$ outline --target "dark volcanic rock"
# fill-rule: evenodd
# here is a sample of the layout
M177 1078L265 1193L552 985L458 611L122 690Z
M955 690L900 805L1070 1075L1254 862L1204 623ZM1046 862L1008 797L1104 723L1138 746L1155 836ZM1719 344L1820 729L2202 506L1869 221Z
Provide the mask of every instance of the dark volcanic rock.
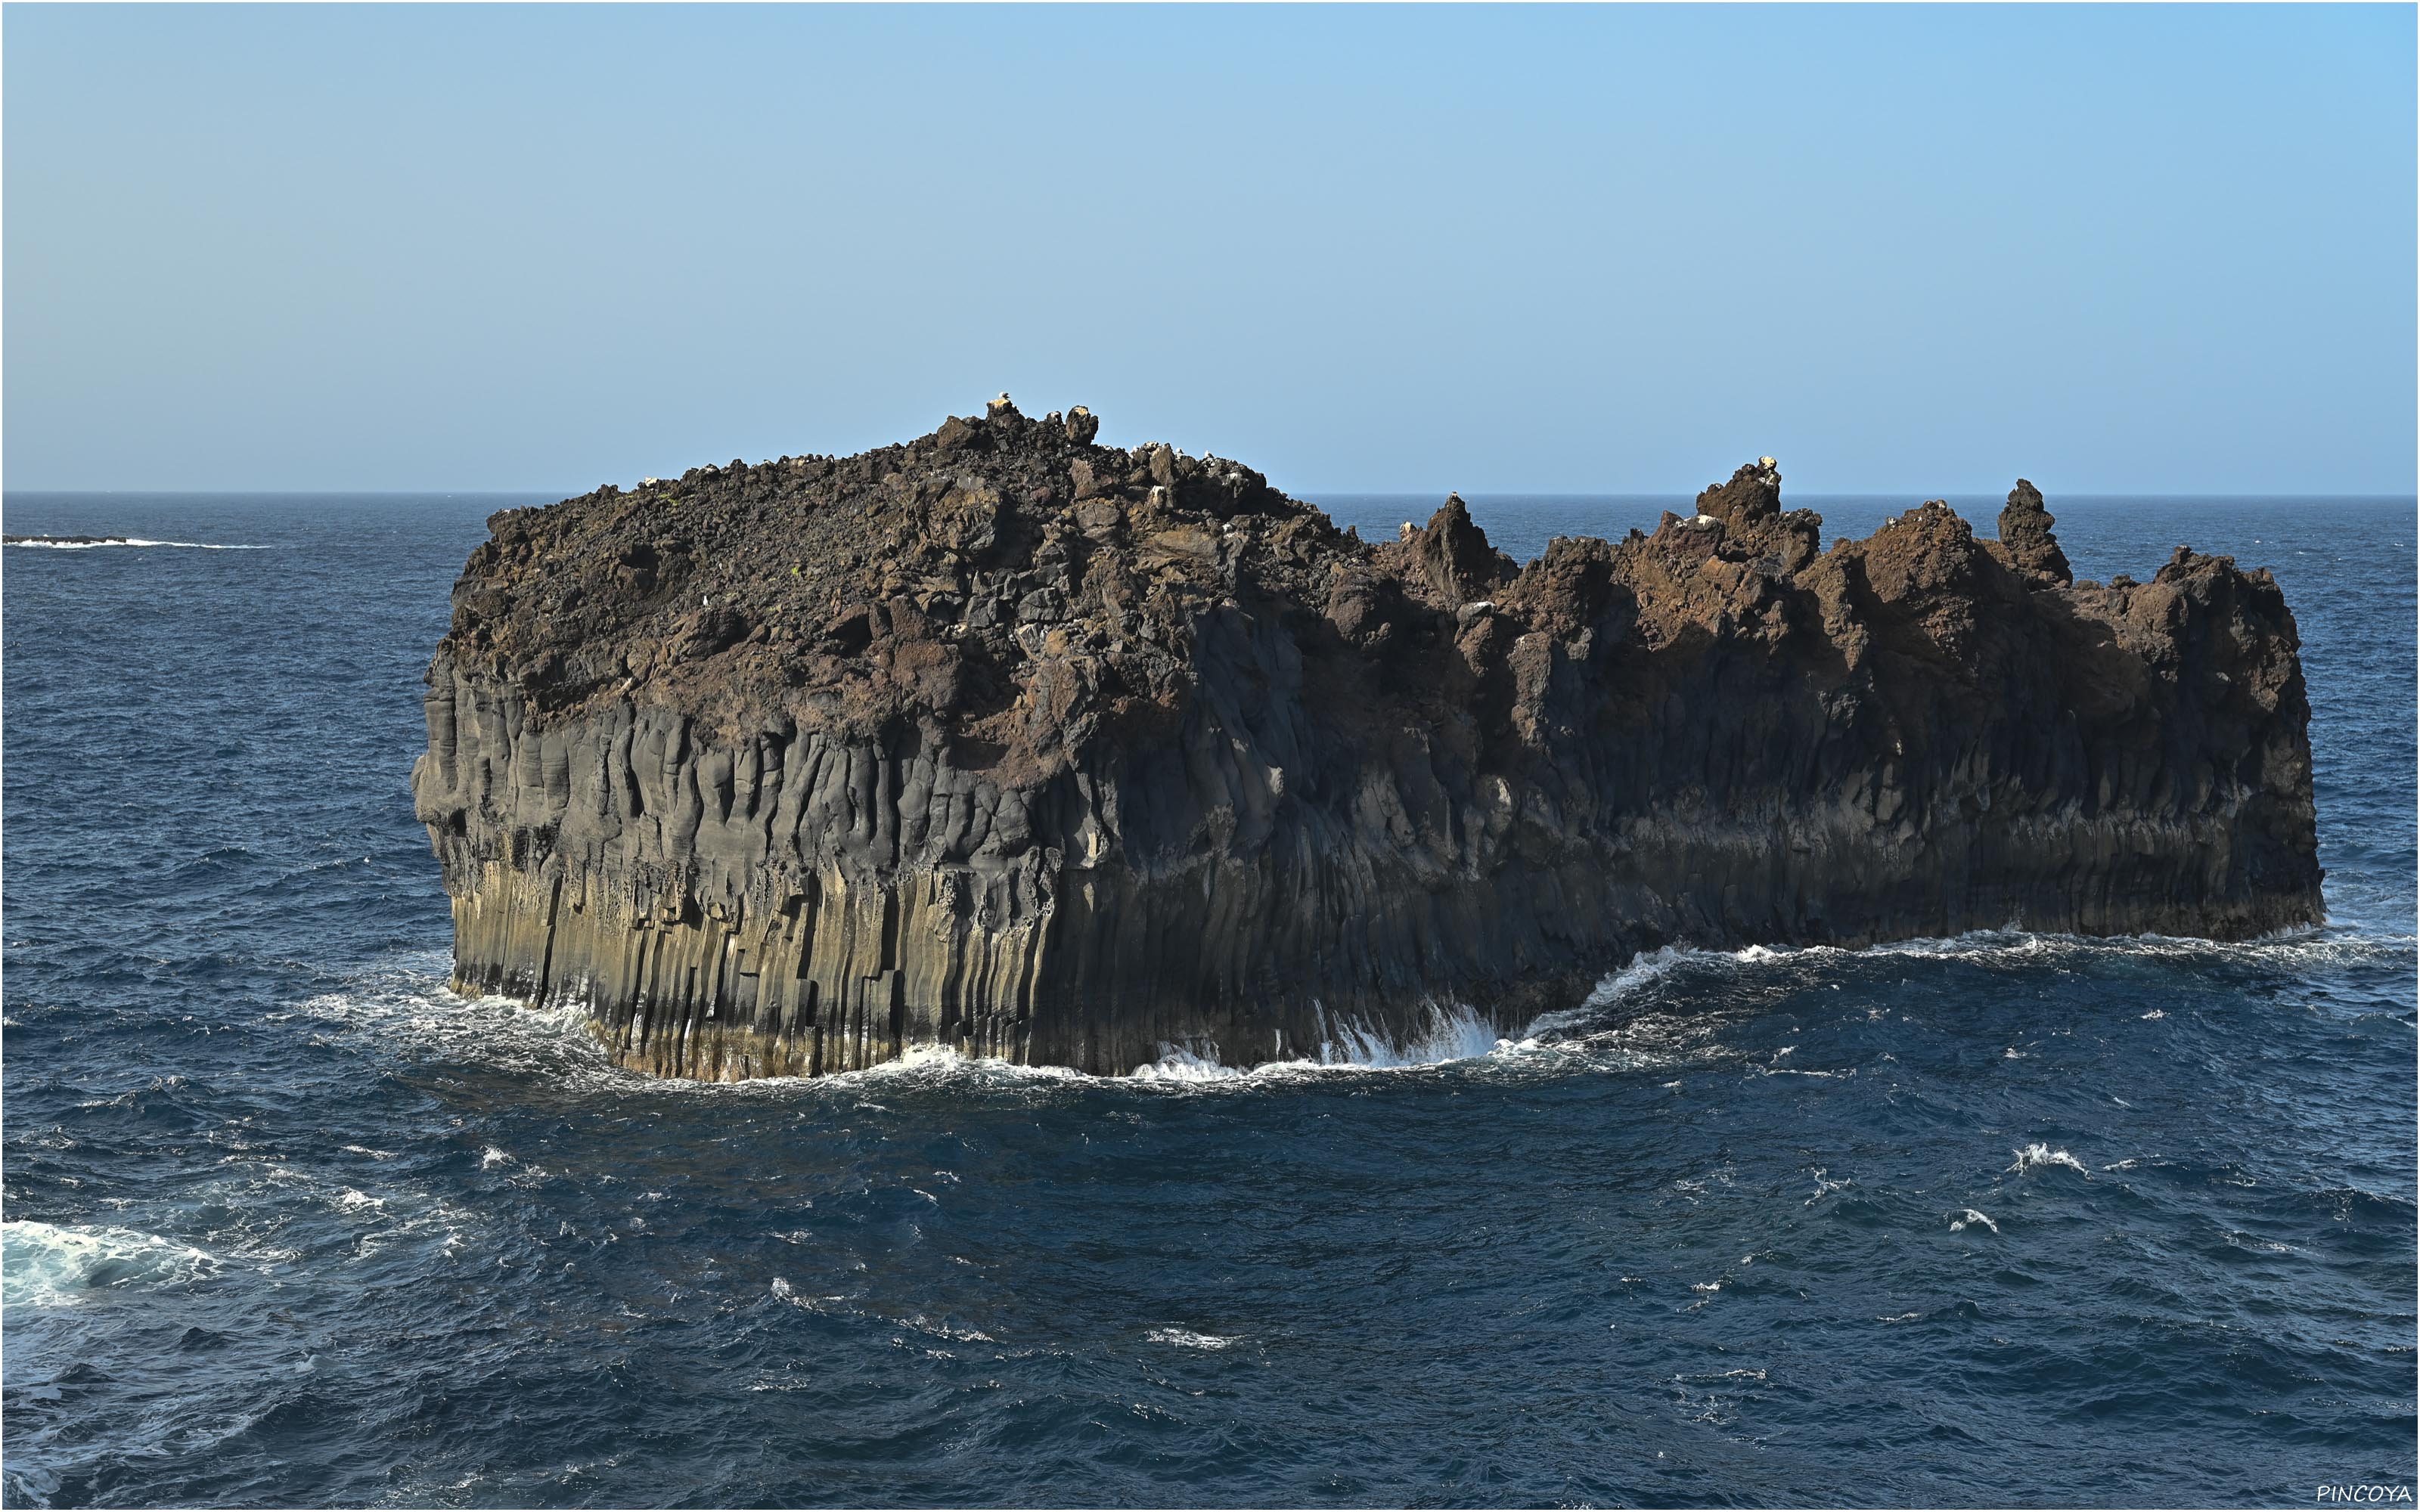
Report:
M2063 588L2072 584L2072 571L2051 529L2056 521L2046 508L2040 492L2029 482L2020 478L1997 521L2001 550L1995 553L2033 587Z
M1425 531L1404 537L1412 543L1420 579L1443 602L1456 605L1483 597L1514 577L1515 565L1506 554L1492 548L1482 531L1471 519L1459 494L1452 494L1434 516Z
M1187 1041L1241 1062L1313 1051L1343 1021L1403 1038L1439 1002L1464 1002L1508 1028L1575 996L1634 951L1664 944L1860 943L1993 926L2242 937L2320 917L2305 705L2294 622L2270 575L2182 550L2148 583L2072 584L2037 493L2021 483L1993 543L1937 502L1823 552L1816 515L1784 510L1769 458L1623 543L1561 538L1517 572L1459 503L1373 547L1233 462L1097 445L1089 413L1031 421L1003 402L865 455L730 465L499 516L464 572L427 683L429 746L412 783L455 903L458 986L581 1007L620 1063L708 1079L845 1070L929 1044L1114 1073Z

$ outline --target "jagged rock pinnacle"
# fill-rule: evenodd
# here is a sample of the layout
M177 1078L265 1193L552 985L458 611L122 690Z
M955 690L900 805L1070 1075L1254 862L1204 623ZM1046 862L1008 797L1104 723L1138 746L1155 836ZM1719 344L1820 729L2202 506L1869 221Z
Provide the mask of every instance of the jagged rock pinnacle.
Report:
M2047 511L2040 492L2029 482L2020 478L2009 495L1996 525L1999 542L2011 567L2034 587L2066 587L2072 582L2072 571L2052 531L2055 518Z

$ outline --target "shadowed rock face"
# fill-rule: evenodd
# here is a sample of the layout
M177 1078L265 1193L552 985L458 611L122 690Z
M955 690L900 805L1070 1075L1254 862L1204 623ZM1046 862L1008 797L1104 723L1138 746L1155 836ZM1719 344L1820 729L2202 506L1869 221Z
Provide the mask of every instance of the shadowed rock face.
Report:
M2038 492L2021 482L1992 542L1937 501L1823 551L1817 515L1785 510L1769 458L1624 542L1562 538L1517 571L1454 501L1398 541L1368 545L1234 462L1097 445L1090 414L1030 420L1002 400L988 413L861 456L730 465L498 516L463 574L427 678L428 745L412 782L455 906L457 986L582 1008L617 1061L705 1079L829 1072L877 1063L920 1044L1120 1073L1181 1042L1241 1062L1314 1052L1343 1023L1406 1039L1437 1003L1466 1003L1508 1030L1576 996L1632 952L1666 944L1859 943L1988 927L2242 937L2320 918L2305 701L2294 622L2271 577L2180 548L2149 582L2073 583Z

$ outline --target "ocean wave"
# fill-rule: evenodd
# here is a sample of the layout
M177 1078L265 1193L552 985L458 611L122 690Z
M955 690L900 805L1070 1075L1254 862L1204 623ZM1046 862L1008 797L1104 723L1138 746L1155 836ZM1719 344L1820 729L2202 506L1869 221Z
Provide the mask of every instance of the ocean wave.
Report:
M1394 1071L1432 1067L1459 1061L1482 1059L1518 1046L1466 1005L1430 1005L1419 1026L1402 1041L1359 1021L1322 1019L1323 1037L1314 1056L1236 1066L1227 1066L1215 1043L1162 1044L1159 1060L1136 1068L1130 1078L1142 1081L1202 1082L1342 1071Z
M1664 1071L1714 1064L1729 1055L1717 1036L1760 1011L1754 1000L1726 1000L1725 987L1777 974L1786 980L1850 964L1898 959L2077 969L2098 961L2146 959L2187 964L2252 964L2292 972L2406 958L2412 943L2402 937L2356 934L2337 926L2315 926L2239 943L2159 935L2101 937L2001 929L1881 943L1861 948L1751 946L1730 950L1671 946L1638 953L1570 1008L1547 1011L1510 1036L1466 1005L1432 1004L1416 1029L1400 1039L1360 1020L1323 1019L1319 1044L1302 1055L1232 1064L1220 1046L1208 1041L1163 1042L1156 1057L1118 1077L1094 1078L1068 1068L965 1056L947 1046L923 1046L882 1065L814 1078L764 1078L725 1084L649 1076L612 1065L577 1008L534 1010L507 997L461 997L446 985L446 953L433 950L366 972L348 989L306 1000L302 1011L390 1038L399 1032L427 1048L508 1071L542 1072L577 1084L730 1096L792 1096L804 1087L834 1092L888 1086L1016 1086L1107 1081L1176 1088L1273 1084L1298 1077L1417 1070L1450 1065L1521 1071ZM1854 1071L1776 1066L1778 1054L1746 1066L1746 1074L1844 1078Z
M1608 1011L1650 994L1685 969L1694 966L1757 964L1782 959L1790 953L1756 945L1731 951L1670 946L1635 954L1626 965L1606 975L1580 1003L1569 1009L1550 1011L1536 1017L1518 1037L1525 1041L1545 1040L1602 1022Z
M2252 965L2303 976L2343 965L2387 964L2410 957L2420 936L2366 932L2341 924L2296 927L2236 942L2153 933L2102 936L2005 929L1975 932L1956 936L1878 944L1851 954L1978 959L1993 964L2072 965L2098 961L2122 963L2135 960L2187 965Z
M2151 933L2106 936L2025 930L2015 926L1874 943L1864 947L1754 945L1733 951L1670 947L1636 958L1629 967L1606 979L1588 1003L1569 1012L1577 1013L1595 1004L1599 995L1616 998L1693 964L1780 964L1835 960L1907 958L1983 961L1995 964L2067 964L2087 958L2183 960L2267 964L2302 972L2316 966L2388 961L2412 952L2420 936L2363 932L2340 925L2301 926L2237 942Z
M0 1292L8 1307L70 1305L115 1289L183 1284L201 1278L217 1270L217 1258L198 1248L147 1232L107 1226L66 1226L13 1220L0 1224Z
M438 1256L457 1251L484 1225L474 1211L454 1203L427 1178L345 1161L333 1167L305 1157L240 1149L219 1159L217 1175L194 1190L179 1211L179 1225L210 1253L219 1268L277 1274L300 1267L315 1276L334 1266L376 1259L400 1247Z
M2084 1164L2065 1149L2054 1149L2044 1143L2033 1142L2014 1150L2016 1161L2009 1169L2012 1173L2022 1173L2039 1168L2062 1167L2088 1177L2088 1171Z
M79 550L107 548L140 548L222 550L255 550L276 549L274 546L255 544L212 543L126 537L108 537L96 539L39 538L10 539L5 542L8 547L61 550Z
M1175 1327L1150 1330L1145 1337L1150 1341L1175 1347L1203 1350L1222 1350L1240 1341L1239 1336L1211 1335Z
M566 1080L597 1078L633 1084L653 1080L613 1068L587 1028L585 1015L575 1008L535 1009L503 996L470 996L455 993L449 984L450 960L444 951L425 951L389 960L358 973L343 989L310 996L277 1017L315 1021L330 1038L389 1050L399 1045L416 1053L430 1052L506 1071L549 1073Z

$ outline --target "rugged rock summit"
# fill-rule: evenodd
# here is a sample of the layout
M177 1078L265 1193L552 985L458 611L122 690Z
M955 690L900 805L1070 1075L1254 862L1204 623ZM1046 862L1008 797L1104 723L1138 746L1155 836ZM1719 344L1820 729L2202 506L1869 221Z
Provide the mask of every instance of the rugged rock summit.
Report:
M865 455L731 464L496 516L463 574L427 678L428 745L412 784L455 904L457 986L582 1007L617 1061L663 1073L719 1079L860 1068L922 1044L1122 1073L1173 1044L1214 1045L1231 1064L1311 1053L1342 1024L1404 1038L1441 1002L1466 1003L1510 1029L1657 944L1860 943L1996 926L2242 937L2319 918L2307 717L2294 622L2272 577L2181 548L2150 582L2074 583L2038 490L2020 481L1990 542L1938 501L1823 550L1816 514L1782 509L1778 469L1764 457L1626 541L1559 538L1525 567L1495 549L1457 497L1392 542L1366 543L1240 464L1155 446L1106 448L1086 410L1030 419L1001 396L986 413Z

